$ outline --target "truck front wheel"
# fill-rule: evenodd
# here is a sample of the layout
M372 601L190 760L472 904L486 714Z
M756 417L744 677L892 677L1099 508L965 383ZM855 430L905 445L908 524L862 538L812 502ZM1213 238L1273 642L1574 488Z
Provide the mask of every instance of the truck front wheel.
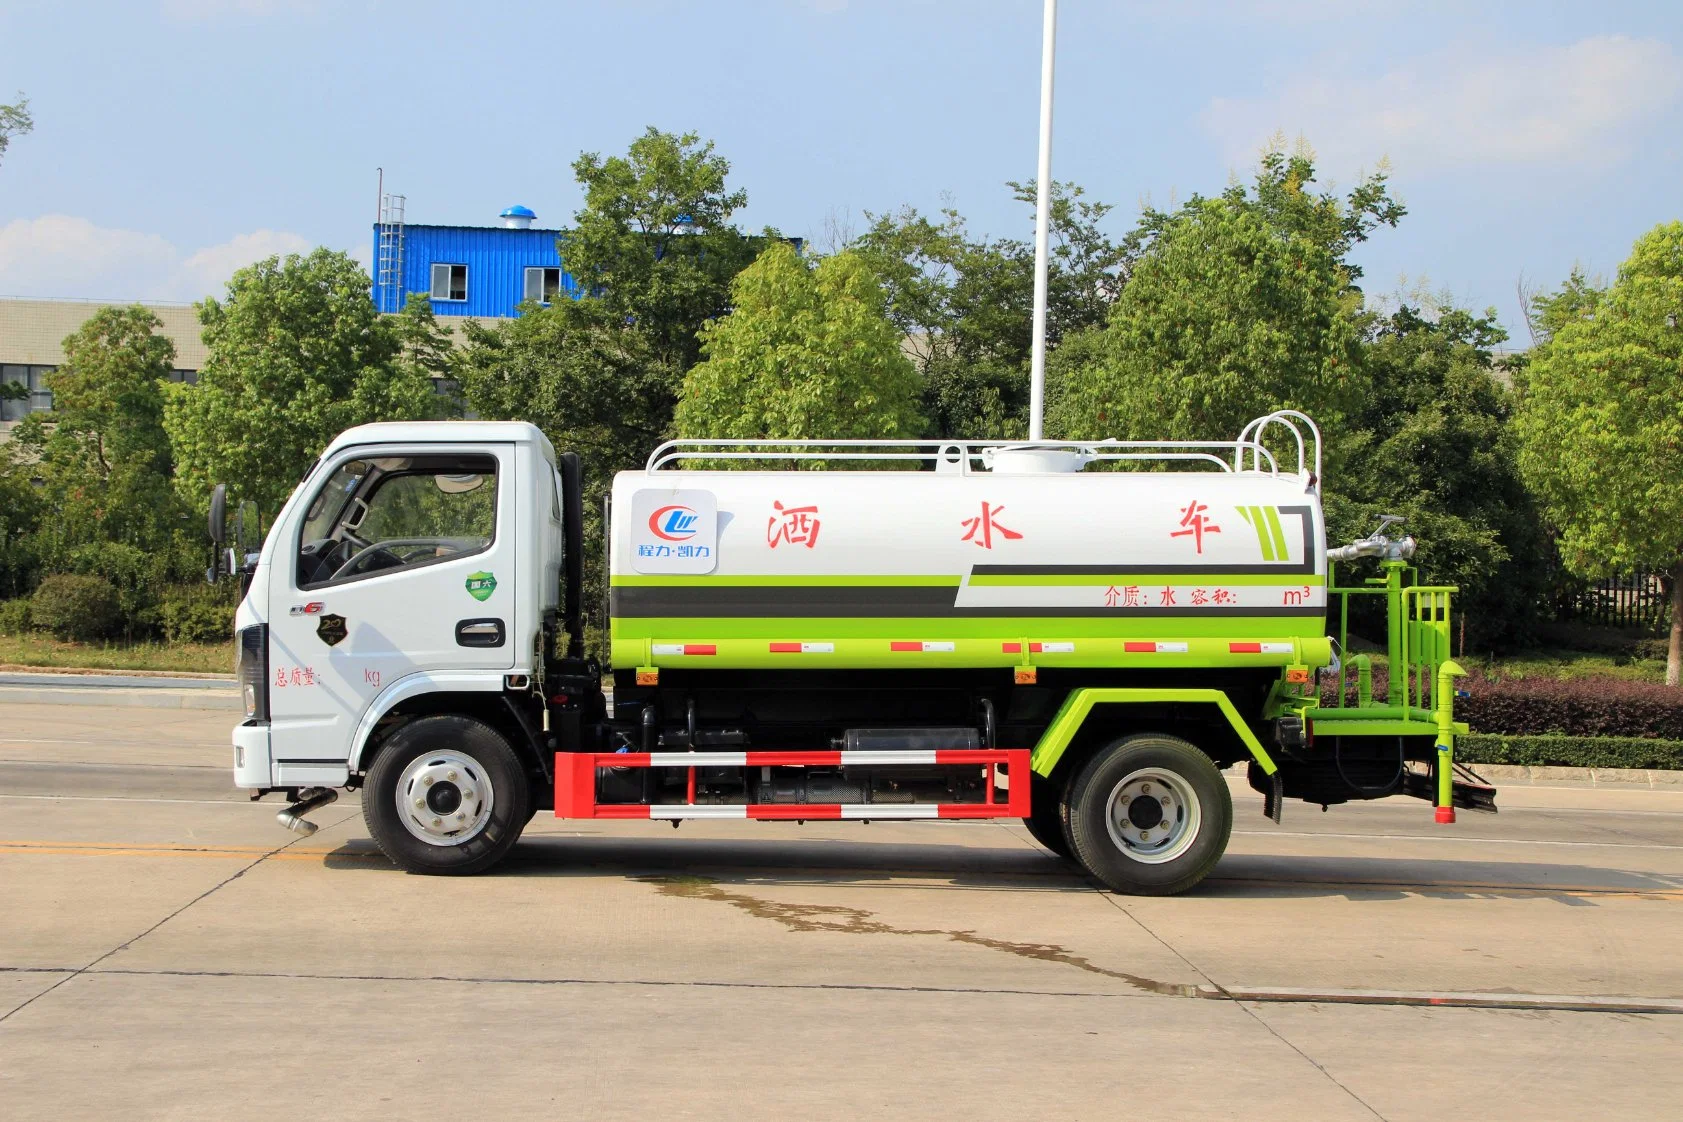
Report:
M1209 757L1193 745L1175 737L1151 733L1126 736L1096 753L1072 782L1065 799L1070 841L1078 862L1116 893L1169 896L1192 888L1212 870L1226 849L1232 826L1231 796L1224 779Z
M514 845L531 816L531 794L527 777L510 745L500 733L480 721L460 716L435 716L418 719L400 728L384 745L369 772L363 793L364 820L376 844L397 866L415 874L466 875L484 871L502 859Z

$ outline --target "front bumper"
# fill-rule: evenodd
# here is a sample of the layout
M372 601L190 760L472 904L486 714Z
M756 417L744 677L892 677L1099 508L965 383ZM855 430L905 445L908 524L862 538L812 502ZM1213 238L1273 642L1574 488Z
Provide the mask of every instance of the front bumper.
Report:
M232 737L234 752L234 782L237 787L262 789L272 787L272 772L270 727L266 722L260 724L248 722L235 727Z

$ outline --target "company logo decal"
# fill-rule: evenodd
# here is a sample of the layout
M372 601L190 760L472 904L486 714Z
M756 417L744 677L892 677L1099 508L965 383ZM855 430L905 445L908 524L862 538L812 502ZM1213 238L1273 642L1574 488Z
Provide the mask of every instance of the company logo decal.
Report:
M699 528L700 514L689 506L675 504L660 507L648 519L649 530L657 537L667 541L686 541L695 536Z
M344 617L337 614L327 614L321 616L316 630L319 638L330 647L336 645L345 639L348 634L347 622Z
M488 599L494 592L497 586L497 581L493 573L480 571L469 575L466 579L465 586L468 593L475 599L482 602Z
M639 490L631 498L629 520L629 541L625 543L632 572L654 574L704 574L714 571L720 548L719 533L721 517L714 493L704 490L661 487Z

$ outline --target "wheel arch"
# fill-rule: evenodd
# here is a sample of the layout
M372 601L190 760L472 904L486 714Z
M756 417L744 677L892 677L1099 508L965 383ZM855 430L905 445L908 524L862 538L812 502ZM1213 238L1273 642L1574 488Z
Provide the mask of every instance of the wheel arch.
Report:
M1270 776L1276 771L1276 764L1223 690L1212 688L1162 688L1094 687L1072 690L1031 754L1032 771L1057 785L1068 781L1069 776L1102 747L1129 733L1152 731L1180 737L1199 747L1220 766L1243 760L1253 760Z
M360 724L349 764L353 781L365 777L380 749L397 730L419 718L441 715L457 715L477 719L502 735L533 777L533 799L542 799L553 777L543 740L545 735L529 714L523 714L519 699L504 689L501 670L492 675L451 675L452 680L441 680L431 675L415 675L393 684L372 704Z

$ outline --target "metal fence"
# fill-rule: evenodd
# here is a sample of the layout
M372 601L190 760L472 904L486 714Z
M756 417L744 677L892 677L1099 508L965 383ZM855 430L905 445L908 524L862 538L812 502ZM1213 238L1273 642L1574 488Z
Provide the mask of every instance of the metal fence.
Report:
M1639 571L1613 577L1594 583L1577 582L1558 590L1555 604L1557 620L1625 629L1661 630L1669 624L1669 598L1661 575Z

